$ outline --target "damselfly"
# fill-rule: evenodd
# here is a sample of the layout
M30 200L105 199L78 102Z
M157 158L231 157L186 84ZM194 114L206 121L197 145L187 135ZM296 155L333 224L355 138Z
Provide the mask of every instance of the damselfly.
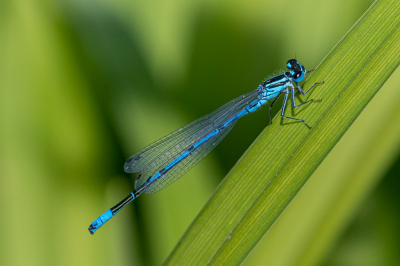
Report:
M95 220L89 227L91 235L120 210L142 193L150 194L161 190L177 180L193 167L213 149L229 132L241 117L255 111L272 99L269 109L270 125L272 121L271 109L279 96L284 95L283 104L281 110L281 117L298 121L304 123L309 129L310 127L304 120L285 116L284 112L290 92L292 96L292 107L296 108L313 101L318 101L322 99L311 99L299 105L295 106L295 88L293 82L301 94L305 95L317 85L322 83L316 83L305 93L298 83L304 79L306 73L310 73L296 59L291 59L286 63L289 71L262 82L257 89L239 97L229 102L213 112L175 131L142 149L130 157L124 165L124 170L129 173L138 173L135 184L135 191Z

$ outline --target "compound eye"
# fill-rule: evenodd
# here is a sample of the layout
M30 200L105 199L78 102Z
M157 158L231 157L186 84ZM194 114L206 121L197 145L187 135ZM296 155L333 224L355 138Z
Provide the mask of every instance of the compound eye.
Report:
M296 72L294 76L295 79L297 79L301 76L301 72Z

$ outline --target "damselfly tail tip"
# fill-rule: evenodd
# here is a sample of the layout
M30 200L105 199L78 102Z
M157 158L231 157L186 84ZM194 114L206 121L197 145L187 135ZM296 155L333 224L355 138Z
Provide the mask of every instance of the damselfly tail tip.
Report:
M92 225L94 224L91 224L88 229L91 235L93 235L97 229L98 228L94 228L96 227Z
M95 232L97 230L113 216L113 214L111 210L108 210L108 211L100 216L90 225L88 229L91 234L93 235Z

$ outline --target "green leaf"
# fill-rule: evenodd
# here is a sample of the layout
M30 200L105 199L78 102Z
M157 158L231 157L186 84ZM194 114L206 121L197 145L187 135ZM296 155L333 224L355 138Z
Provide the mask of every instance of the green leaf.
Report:
M398 159L400 148L400 107L398 103L400 96L400 68L398 68L375 96L297 195L267 234L246 259L243 265L271 265L278 266L297 265L320 265L324 262L333 265L366 265L373 261L380 265L398 265L398 245L391 246L392 238L396 239L398 220L394 209L398 207L390 193L396 194L397 189L395 185L388 191L382 192L382 186L395 177L385 175L393 165L394 161ZM385 238L386 234L381 232L375 233L374 229L383 230L393 237ZM390 205L378 198L383 192ZM393 217L387 217L383 212L388 208ZM359 231L363 232L355 236L350 232ZM360 228L356 230L357 222ZM379 184L384 179L383 184Z
M310 131L301 123L294 123L277 117L272 125L266 128L226 177L210 200L187 231L165 263L167 265L237 265L242 263L245 258L276 220L354 121L400 63L400 2L384 0L375 2L324 60L303 86L307 89L314 83L324 80L325 84L317 86L308 98L322 98L323 102L311 103L294 111L288 107L285 115L303 119L313 127Z

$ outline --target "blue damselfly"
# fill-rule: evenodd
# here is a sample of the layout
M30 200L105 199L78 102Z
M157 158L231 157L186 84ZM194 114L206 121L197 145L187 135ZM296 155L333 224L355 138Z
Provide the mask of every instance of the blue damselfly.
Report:
M286 63L289 71L271 78L261 83L258 88L229 102L213 112L175 131L142 149L130 157L124 165L124 170L129 173L139 173L136 179L134 191L122 201L102 215L88 227L91 235L126 205L144 192L150 194L161 190L177 180L193 167L211 151L229 132L241 117L255 111L272 99L269 109L270 124L272 120L271 109L279 96L284 95L283 104L281 110L281 117L298 121L303 123L309 128L311 127L302 119L285 116L284 112L290 92L292 96L292 107L296 108L313 101L318 101L322 99L311 99L299 105L295 106L295 89L297 88L302 95L306 94L317 85L322 83L316 83L305 93L298 83L304 79L306 73L310 73L295 59L291 59Z

